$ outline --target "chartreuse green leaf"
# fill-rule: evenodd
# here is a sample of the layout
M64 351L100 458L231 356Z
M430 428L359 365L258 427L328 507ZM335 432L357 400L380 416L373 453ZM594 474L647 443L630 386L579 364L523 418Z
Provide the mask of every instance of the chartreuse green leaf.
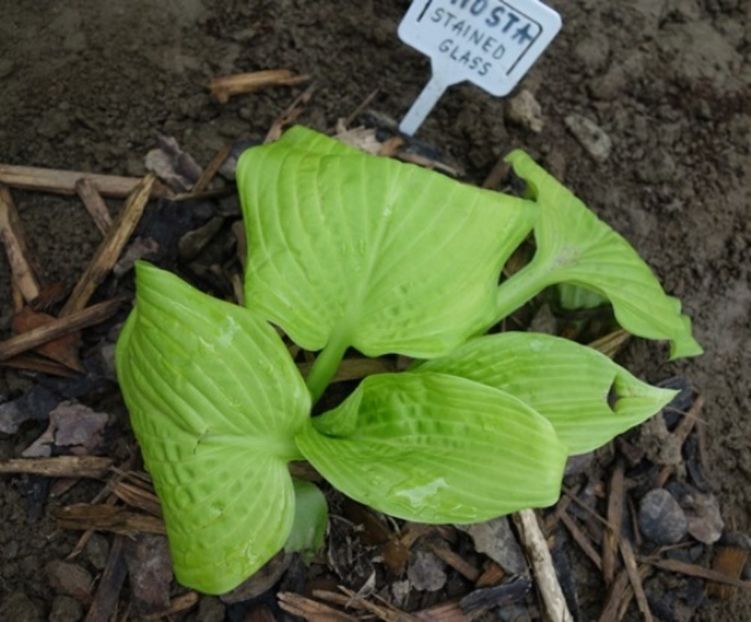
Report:
M237 175L248 240L248 260L246 274L246 305L281 327L301 347L315 351L327 348L319 365L323 378L308 383L321 391L347 346L353 346L370 357L393 352L419 357L444 355L494 319L498 276L503 264L532 228L537 211L535 203L465 185L423 168L365 154L305 128L295 127L275 143L245 151L238 164Z
M117 343L117 374L144 458L162 504L176 577L182 584L211 594L227 592L243 581L283 547L289 536L295 513L295 492L286 462L301 458L293 439L308 418L310 395L276 331L248 310L202 294L171 274L142 263L137 266L137 303Z
M521 401L507 393L466 379L443 374L406 372L371 376L365 379L351 396L336 409L310 421L296 438L300 451L330 483L349 496L378 510L401 518L428 523L469 523L485 520L523 508L548 506L557 500L567 451L547 420Z
M323 546L328 519L328 506L325 496L315 484L302 480L294 479L295 497L295 508L294 521L291 531L284 548L286 552L299 552L306 563L312 561L316 553Z
M703 351L692 335L690 319L681 313L681 302L676 298L667 296L651 270L623 238L600 220L574 195L521 151L515 151L507 158L517 174L526 181L528 194L540 206L540 215L535 227L536 253L531 263L503 284L499 289L497 318L504 317L548 285L567 282L592 290L612 302L616 318L623 328L636 335L650 339L671 340L671 358L698 355Z
M676 392L651 386L641 381L599 352L571 341L543 334L509 332L481 337L469 341L446 357L421 363L414 371L418 373L443 373L469 379L512 394L549 420L571 455L588 452L605 444L617 435L637 425L657 413L672 400Z

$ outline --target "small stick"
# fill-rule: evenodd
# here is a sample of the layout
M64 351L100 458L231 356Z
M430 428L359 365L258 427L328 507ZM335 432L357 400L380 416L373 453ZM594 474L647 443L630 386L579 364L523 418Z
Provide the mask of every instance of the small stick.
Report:
M184 612L196 605L200 599L199 595L195 591L191 591L178 596L171 600L169 608L165 610L155 613L146 615L142 618L147 621L154 621Z
M219 149L192 188L190 193L197 195L202 193L207 189L217 173L229 156L232 150L232 145L229 142Z
M513 515L513 519L535 575L546 611L549 619L555 622L573 622L573 618L569 610L554 568L551 555L535 514L534 510L523 510Z
M114 541L93 602L85 618L85 622L107 622L116 608L119 595L124 583L127 573L127 566L123 554L124 537L117 536Z
M78 171L67 171L54 169L6 165L0 164L0 183L13 187L29 190L47 192L55 194L76 195L76 183L82 178L87 178L94 186L102 196L110 198L125 198L133 192L143 180L139 178L95 174ZM153 186L151 192L153 198L171 198L174 193L158 181Z
M33 261L30 256L17 211L8 188L0 184L0 238L4 244L10 267L14 285L21 293L24 299L30 303L40 295L40 289Z
M631 337L629 333L621 329L620 329L590 343L589 346L604 354L610 358L614 358L626 344Z
M106 236L112 225L112 220L107 206L98 190L89 178L83 177L76 182L75 189L78 195L101 233Z
M607 587L613 583L618 565L617 561L618 545L621 535L624 494L624 465L619 461L612 474L610 484L610 492L608 500L607 517L610 527L606 528L603 539L602 562L603 575Z
M428 544L434 554L445 563L467 579L473 583L477 581L481 574L479 570L456 553L447 546L434 542Z
M278 86L293 86L310 80L308 75L298 75L287 69L280 70L266 70L254 72L237 74L213 79L209 84L209 88L212 94L219 103L226 104L232 96L254 92L267 87Z
M732 577L720 572L692 564L671 559L657 559L647 558L642 560L646 563L651 565L668 571L687 575L706 579L716 582L746 589L751 589L751 581L744 581L738 578Z
M653 622L653 617L644 590L642 581L631 544L628 540L622 538L619 543L621 553L630 583L635 595L638 607L643 616L645 622Z
M619 612L630 603L634 591L630 587L628 574L624 569L618 575L610 587L605 605L598 619L598 622L612 622L618 619Z
M77 477L99 479L105 475L113 463L111 459L103 457L85 456L60 456L62 457L26 459L12 459L0 461L0 475L7 474L26 474L39 475L47 477Z
M374 100L378 96L380 89L376 88L357 106L349 116L344 119L343 126L346 130Z
M279 605L282 610L293 615L299 616L310 622L358 622L356 618L319 602L291 592L280 592L277 596Z
M0 362L6 361L15 356L69 333L98 324L113 315L124 300L119 298L103 302L74 313L66 317L52 320L48 323L25 333L12 337L0 342Z
M97 288L104 280L117 261L124 247L138 223L149 199L155 179L154 175L147 175L129 197L119 216L108 231L94 256L61 311L61 317L67 316L86 307L89 300Z
M309 86L304 92L297 96L286 110L274 121L265 138L264 143L272 142L276 140L281 136L284 127L292 123L297 120L304 110L305 105L310 101L317 87L315 83Z
M505 160L505 156L501 156L497 161L484 181L481 187L485 189L497 189L501 183L507 176L510 170L510 165Z
M129 536L139 532L164 535L166 531L163 521L156 517L131 511L105 503L106 504L78 504L56 509L54 513L61 527L67 529L85 531L92 529L103 531L108 531Z
M597 552L587 536L582 532L568 513L564 512L560 517L561 521L576 542L585 554L592 562L598 570L602 571L602 558Z

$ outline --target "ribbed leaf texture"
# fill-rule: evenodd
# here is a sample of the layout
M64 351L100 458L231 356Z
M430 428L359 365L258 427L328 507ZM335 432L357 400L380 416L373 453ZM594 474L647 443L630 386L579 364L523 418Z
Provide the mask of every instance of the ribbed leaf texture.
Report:
M528 194L540 206L540 215L535 227L536 253L531 263L500 287L499 303L504 309L504 296L522 283L527 283L525 290L538 291L549 285L566 282L592 290L609 300L613 306L616 318L623 328L636 335L650 339L671 340L671 358L699 355L703 350L692 336L690 319L681 313L681 302L676 298L667 296L652 271L625 240L603 222L567 189L538 165L525 152L515 151L507 158L518 176L526 182Z
M445 354L488 323L494 315L498 274L510 254L531 231L537 207L531 202L465 185L416 166L367 155L307 129L295 127L274 144L248 150L240 159L237 171L248 241L248 259L246 275L246 304L282 328L299 346L317 351L334 342L342 348L351 345L371 357L395 351L420 358Z
M117 347L117 373L134 429L163 508L175 573L180 583L207 593L220 594L235 587L259 568L285 545L294 517L294 487L286 463L300 457L292 439L308 417L311 396L275 330L247 310L203 294L171 274L142 263L137 266L137 303L121 334Z
M468 523L486 520L524 508L549 506L558 499L566 451L549 422L521 401L507 393L458 377L432 373L403 373L371 376L365 379L353 394L338 408L312 420L297 437L298 446L304 455L327 480L350 497L383 512L405 519L427 523Z
M605 356L592 349L567 340L542 334L509 332L473 339L446 357L424 362L415 371L419 373L445 373L465 378L508 392L527 404L549 420L571 455L585 453L603 445L619 434L637 425L657 413L674 398L675 391L654 387L642 382Z

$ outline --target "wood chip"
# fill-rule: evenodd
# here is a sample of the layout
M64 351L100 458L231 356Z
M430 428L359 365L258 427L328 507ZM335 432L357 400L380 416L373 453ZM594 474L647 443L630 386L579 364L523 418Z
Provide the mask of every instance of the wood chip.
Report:
M309 622L357 622L357 618L333 608L318 601L290 592L281 592L277 595L279 605L282 610L292 615L300 616Z
M154 175L147 175L129 196L121 212L108 231L84 273L79 280L68 300L61 311L62 318L85 308L94 292L107 276L117 261L125 245L134 231L149 200L155 180Z
M15 336L0 342L0 362L5 361L17 355L37 347L48 342L81 329L95 325L111 317L122 304L123 299L112 299L73 313L65 317L55 319L44 325L20 335Z
M103 198L92 181L87 177L83 177L76 182L74 188L93 220L95 225L103 236L107 234L112 225L112 219L108 208Z
M229 156L232 150L232 143L227 143L219 149L192 188L190 193L199 194L207 190L217 173Z
M525 550L536 579L546 613L550 619L559 622L573 622L573 618L569 610L554 568L551 555L535 514L534 510L524 510L514 514L513 519L519 533L520 539Z
M298 119L311 99L317 87L315 84L311 84L303 93L296 97L287 109L274 121L265 138L264 143L272 142L278 139L282 134L285 127Z
M70 333L41 345L35 349L36 353L65 366L71 370L83 373L85 371L80 361L78 353L80 345L80 331ZM12 329L15 334L23 334L54 322L56 318L48 314L34 311L27 307L13 316L11 323Z
M131 194L143 180L139 178L96 174L78 171L66 171L53 169L7 165L0 164L0 184L5 184L11 187L73 196L77 194L76 183L83 178L87 178L102 196L114 198L124 198ZM172 198L173 192L157 181L150 190L153 198Z
M200 597L195 591L189 591L172 599L169 608L163 611L143 616L143 620L149 621L158 620L182 613L194 607L200 601Z
M749 558L749 551L740 548L729 546L719 547L716 552L712 564L712 570L728 577L739 579ZM725 585L715 582L707 584L707 593L709 596L725 600L731 598L735 592L735 588L729 585Z
M10 268L13 283L26 301L30 303L40 296L40 287L37 275L38 271L30 254L17 211L8 188L0 184L0 240L4 245Z
M501 156L497 161L484 181L481 187L487 189L498 189L504 179L506 179L510 170L510 165L505 161L505 156Z
M138 533L148 533L164 535L166 531L163 522L158 518L142 514L105 504L77 504L55 510L54 513L63 529L84 530L92 529L111 532L131 536Z
M25 459L12 459L0 461L0 475L7 474L29 474L50 477L63 477L100 479L105 475L113 464L111 459L103 457L85 456L60 456L62 457Z
M267 70L237 74L213 79L209 85L209 89L216 100L222 104L227 103L232 96L254 92L265 88L277 86L294 86L305 82L311 79L306 75L299 75L287 69Z
M647 558L642 561L653 566L669 571L705 579L726 585L747 589L751 589L751 581L744 581L720 571L706 568L697 565L670 559L657 559Z
M67 366L32 353L18 355L4 361L0 361L0 366L27 371L35 372L65 378L71 378L76 377L77 373Z
M449 566L458 572L468 580L472 582L476 582L480 576L480 571L474 566L468 562L444 543L438 542L430 542L429 547L436 556Z
M602 566L603 576L606 586L610 586L613 582L618 568L618 559L619 543L621 535L623 510L624 506L624 465L619 461L616 465L611 476L607 512L607 519L610 526L605 531L603 540L602 559Z
M112 545L109 556L92 604L85 618L85 622L108 622L116 609L119 596L127 574L127 569L123 555L124 539L120 536L116 536Z
M623 570L617 576L611 585L605 603L605 605L598 619L598 622L612 622L619 619L619 612L625 607L627 607L633 597L633 590L630 585L627 571Z
M490 561L475 583L475 586L479 588L488 587L492 587L500 584L507 575L504 569L498 564L496 562Z
M624 562L628 577L637 602L638 607L642 615L645 622L653 622L653 617L643 587L642 579L636 561L631 544L627 539L621 537L619 546Z
M602 571L602 559L595 549L589 538L581 531L572 517L567 512L561 515L560 519L564 526L569 532L572 537L586 555L592 562L598 570Z
M451 602L442 603L419 611L414 614L416 618L425 622L469 622L470 618L465 615L457 601L449 601Z
M621 329L614 332L594 341L589 344L589 347L597 350L610 358L614 358L624 347L631 337L629 333Z
M158 498L155 494L135 485L123 482L116 482L112 488L112 493L119 499L128 505L135 508L140 509L155 517L162 517L161 505Z

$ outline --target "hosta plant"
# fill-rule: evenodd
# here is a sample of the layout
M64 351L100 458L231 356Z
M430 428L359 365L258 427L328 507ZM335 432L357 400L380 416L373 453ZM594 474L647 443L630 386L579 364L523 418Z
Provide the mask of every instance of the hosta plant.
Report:
M422 168L364 154L308 129L294 127L275 143L246 151L236 171L248 241L245 307L204 295L173 275L143 263L137 266L137 302L116 347L118 375L145 462L162 503L176 575L183 584L208 593L222 593L235 587L281 550L310 550L323 538L325 501L317 487L291 478L288 463L306 459L335 488L354 499L396 517L430 523L473 523L529 507L544 507L557 501L566 457L592 450L662 409L674 393L647 385L595 350L553 336L525 333L483 334L548 286L566 282L609 300L620 325L637 336L670 341L673 358L700 353L678 300L665 295L656 277L628 244L523 152L512 152L508 161L527 186L524 198L478 189ZM416 360L406 372L367 376L338 406L315 418L310 413L350 347L371 358L396 352ZM532 233L537 251L528 265L507 279L498 279L512 252ZM277 329L302 348L319 353L306 379L301 376Z

